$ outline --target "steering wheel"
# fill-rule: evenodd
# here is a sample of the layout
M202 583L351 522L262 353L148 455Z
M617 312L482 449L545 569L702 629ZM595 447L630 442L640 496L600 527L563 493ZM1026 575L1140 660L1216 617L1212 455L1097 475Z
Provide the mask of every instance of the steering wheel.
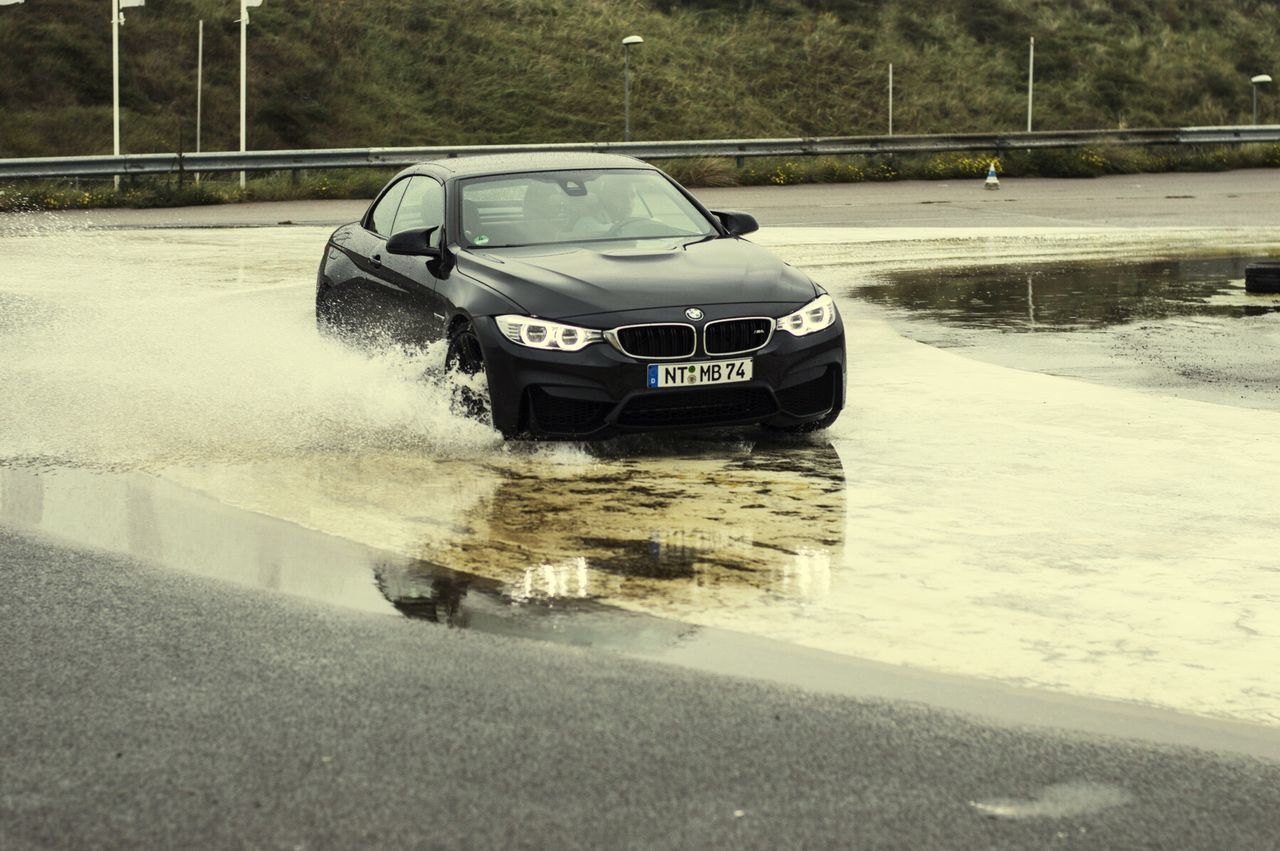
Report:
M629 226L636 223L653 224L653 222L650 218L642 216L631 216L621 220L608 229L607 234L612 236L621 234L624 229Z

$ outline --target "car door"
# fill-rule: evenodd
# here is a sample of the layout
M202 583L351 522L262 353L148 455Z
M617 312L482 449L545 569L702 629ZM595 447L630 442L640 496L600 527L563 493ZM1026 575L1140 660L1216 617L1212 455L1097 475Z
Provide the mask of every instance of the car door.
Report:
M348 247L349 255L363 273L365 284L376 290L382 287L380 279L383 261L386 255L385 247L386 239L392 232L395 216L408 185L408 177L389 186L352 235Z
M351 240L349 255L360 268L363 288L370 297L370 303L361 306L361 314L373 333L401 343L419 344L435 338L444 326L435 309L435 279L428 269L425 258L393 255L386 248L388 238L397 231L397 220L403 223L398 229L420 226L412 223L425 219L433 201L439 201L439 219L443 220L443 191L439 191L439 198L431 199L430 185L440 186L435 180L421 176L405 177L390 186L377 201Z
M398 289L412 310L421 318L422 326L430 338L440 337L444 332L448 308L439 290L439 280L433 272L441 269L441 263L419 256L395 255L383 252L381 274L388 284ZM440 182L427 175L410 176L391 229L392 234L414 229L436 228L429 241L432 246L442 246L445 210L445 190Z

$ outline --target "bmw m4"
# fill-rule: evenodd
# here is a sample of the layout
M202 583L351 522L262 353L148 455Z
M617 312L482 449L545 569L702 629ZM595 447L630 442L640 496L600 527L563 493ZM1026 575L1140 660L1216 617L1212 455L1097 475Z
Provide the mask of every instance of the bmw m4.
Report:
M362 219L337 228L328 241L317 281L316 314L320 328L351 339L380 339L418 346L446 340L444 366L456 381L455 403L470 414L488 418L505 435L589 440L629 432L758 424L771 430L806 431L830 426L844 406L845 351L842 321L832 298L802 272L744 238L759 226L745 213L709 211L663 171L630 157L602 154L522 154L457 158L422 163L399 173L377 196Z

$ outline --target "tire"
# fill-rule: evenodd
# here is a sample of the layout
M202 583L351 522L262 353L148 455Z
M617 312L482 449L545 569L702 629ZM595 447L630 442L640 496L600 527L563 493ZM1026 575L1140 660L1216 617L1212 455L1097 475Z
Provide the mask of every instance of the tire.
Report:
M492 420L482 348L472 324L468 321L458 325L450 332L445 360L445 373L451 392L451 408L456 414L490 425Z
M1280 293L1280 261L1265 261L1246 265L1245 276L1245 286L1247 292L1258 293Z

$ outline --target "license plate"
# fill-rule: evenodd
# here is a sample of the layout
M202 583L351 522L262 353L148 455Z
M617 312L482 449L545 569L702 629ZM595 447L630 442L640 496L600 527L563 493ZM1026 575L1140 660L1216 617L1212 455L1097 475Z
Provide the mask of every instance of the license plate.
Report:
M752 378L752 359L746 359L693 363L649 364L647 384L648 388L682 387L730 383L747 381Z

